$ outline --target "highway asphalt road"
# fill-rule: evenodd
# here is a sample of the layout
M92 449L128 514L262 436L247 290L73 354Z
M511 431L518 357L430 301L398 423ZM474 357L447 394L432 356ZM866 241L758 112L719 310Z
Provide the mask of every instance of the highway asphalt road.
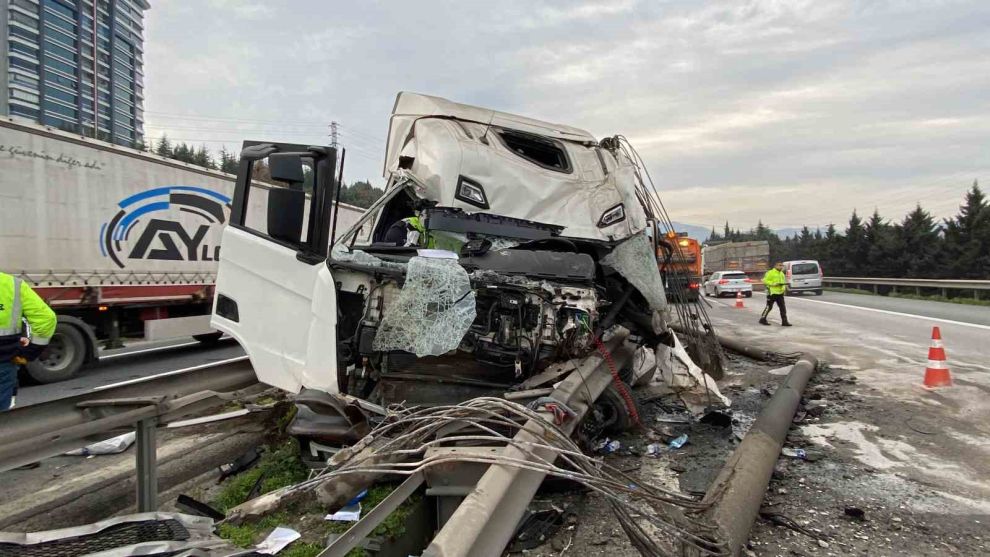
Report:
M122 349L107 351L102 354L100 362L81 371L77 377L71 380L45 385L25 385L20 388L17 397L17 406L24 406L88 392L95 388L120 382L148 377L159 374L243 356L244 352L234 340L225 339L212 346L206 346L191 339L182 339L164 342L140 343Z
M756 323L766 300L760 292L745 301L745 309L734 309L732 299L711 300L710 317L718 333L758 347L781 352L810 352L832 366L834 374L854 378L857 394L867 400L862 410L809 430L828 443L848 449L848 454L881 473L892 483L903 477L946 494L948 514L990 513L990 365L990 308L985 307L827 292L822 296L789 297L785 300L793 327L783 328L775 307L768 327ZM954 386L932 390L922 388L933 326L939 326Z

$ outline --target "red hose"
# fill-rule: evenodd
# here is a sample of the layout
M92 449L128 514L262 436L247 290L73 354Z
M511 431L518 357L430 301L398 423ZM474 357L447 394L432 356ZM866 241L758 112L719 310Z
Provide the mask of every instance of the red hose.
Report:
M612 377L613 383L621 396L624 400L628 411L633 420L633 424L637 426L640 425L640 418L633 398L626 385L619 376L617 367L611 354L599 337L595 336L594 341L599 352L605 360L609 368Z

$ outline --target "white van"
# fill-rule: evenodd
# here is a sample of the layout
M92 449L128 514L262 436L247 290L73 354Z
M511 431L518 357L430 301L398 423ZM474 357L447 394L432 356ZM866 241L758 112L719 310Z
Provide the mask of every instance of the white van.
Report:
M822 295L822 284L823 273L821 267L817 261L813 260L800 260L796 261L788 261L783 263L785 273L787 282L787 294L794 294L806 292L813 292L817 295Z

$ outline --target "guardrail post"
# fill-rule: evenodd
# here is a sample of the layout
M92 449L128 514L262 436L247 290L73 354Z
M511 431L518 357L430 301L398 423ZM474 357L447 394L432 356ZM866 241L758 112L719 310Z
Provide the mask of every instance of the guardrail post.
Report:
M158 422L157 416L140 420L136 425L137 460L136 467L137 479L136 483L137 491L137 512L152 512L157 510L157 499L158 491L156 427Z

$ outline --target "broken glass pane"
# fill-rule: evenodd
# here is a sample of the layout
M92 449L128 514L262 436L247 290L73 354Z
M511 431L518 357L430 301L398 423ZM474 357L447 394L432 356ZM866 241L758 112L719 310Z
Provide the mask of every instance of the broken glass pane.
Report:
M405 282L394 302L385 309L381 324L373 343L373 349L377 351L401 350L414 353L418 356L440 355L456 349L476 317L475 298L467 272L460 266L457 260L414 257L409 260Z
M629 281L645 298L653 310L662 310L667 307L665 293L652 243L642 231L615 247L612 252L601 260L601 264L612 268Z

